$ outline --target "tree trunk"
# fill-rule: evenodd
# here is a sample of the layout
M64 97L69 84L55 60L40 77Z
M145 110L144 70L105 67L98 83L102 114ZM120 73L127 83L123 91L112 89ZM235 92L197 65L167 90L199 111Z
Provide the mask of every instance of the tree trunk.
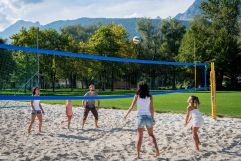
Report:
M101 74L102 80L101 78L102 86L102 91L105 91L106 87L106 70L104 70Z
M73 88L76 88L77 86L77 81L76 83L77 77L77 75L75 74L73 74L73 80L72 78L73 82Z
M70 78L70 84L71 92L73 92L73 73L71 71Z
M53 73L52 76L52 91L55 92L55 73Z
M81 89L85 88L83 87L84 83L84 79L82 77L81 82Z
M176 72L173 66L173 80L172 89L175 90L176 88Z

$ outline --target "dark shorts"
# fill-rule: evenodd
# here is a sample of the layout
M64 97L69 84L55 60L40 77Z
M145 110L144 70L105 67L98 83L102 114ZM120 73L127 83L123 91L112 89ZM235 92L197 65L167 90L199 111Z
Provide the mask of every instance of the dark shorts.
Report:
M84 116L83 120L86 120L89 112L90 110L94 116L97 121L98 119L98 113L96 107L90 107L86 106L84 110Z
M137 117L137 127L140 128L144 128L144 127L148 128L152 128L154 125L154 121L152 117L153 116L145 115L141 115Z
M37 114L42 114L42 111L41 110L37 110L36 113ZM33 110L31 114L35 114Z

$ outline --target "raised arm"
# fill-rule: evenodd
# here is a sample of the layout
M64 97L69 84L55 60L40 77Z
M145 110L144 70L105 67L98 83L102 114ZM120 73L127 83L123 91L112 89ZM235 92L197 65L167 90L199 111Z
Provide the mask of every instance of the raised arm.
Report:
M132 102L130 107L129 108L127 113L124 118L126 119L128 115L133 109L137 101L138 96L136 95L135 95Z

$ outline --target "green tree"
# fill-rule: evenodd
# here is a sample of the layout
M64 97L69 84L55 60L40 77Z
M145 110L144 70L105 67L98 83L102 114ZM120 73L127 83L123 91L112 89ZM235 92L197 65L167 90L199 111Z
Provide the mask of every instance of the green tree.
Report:
M161 46L161 52L167 54L169 54L169 57L167 57L167 60L169 60L173 61L175 56L178 54L179 46L180 48L181 41L185 32L185 26L184 26L179 22L175 19L174 18L172 19L162 20L160 25L161 37L162 41Z
M96 31L98 27L96 25L86 26L78 25L74 25L72 26L68 26L61 29L61 34L64 39L64 40L68 40L62 45L65 46L69 49L64 49L64 51L79 52L88 52L87 48L86 43L92 34ZM81 59L71 58L64 58L66 63L62 64L61 66L62 72L60 73L66 77L67 77L70 83L71 91L76 87L76 79L80 79L82 82L82 89L84 84L88 85L88 77L87 79L86 74L88 71L88 62ZM78 44L77 46L75 45Z
M98 26L94 25L87 26L77 25L74 25L72 26L63 27L65 28L61 29L61 33L71 35L73 37L75 41L79 43L80 42L87 42L89 38L98 28Z
M213 30L213 37L215 37L214 47L215 55L214 62L216 63L217 75L217 89L221 89L224 76L231 78L230 88L235 89L238 81L236 81L238 73L240 73L240 70L236 64L240 62L239 50L237 41L238 29L238 19L240 4L240 0L210 0L207 2L203 2L201 7L206 17L211 21Z
M12 76L14 81L16 85L22 88L23 86L24 88L25 93L27 88L31 88L32 86L36 85L37 79L37 56L36 54L20 51L15 51L15 53L13 56L13 58L16 64L16 69ZM30 47L37 47L37 28L36 28L31 27L27 32L26 28L22 28L19 33L15 34L11 36L13 46L14 45L16 45Z
M157 54L157 50L159 49L160 43L158 43L158 40L160 40L159 30L154 25L152 19L142 18L137 21L137 31L139 31L141 36L141 40L140 48L138 48L137 52L138 58L146 59L150 59L154 60L155 58L155 54Z
M170 19L162 20L160 25L161 39L160 52L161 52L160 56L161 60L170 61L175 61L175 57L178 53L179 48L181 43L181 41L185 32L185 26L184 26L174 18L168 18ZM167 84L167 82L171 82L173 90L174 89L176 89L176 84L177 80L176 73L179 72L177 67L175 66L169 66L161 70L162 73L169 73L167 74L166 74L164 80L165 80L165 84Z
M237 29L237 20L239 13L240 4L240 0L208 0L207 2L203 2L201 3L201 7L204 13L205 17L209 20L211 20L212 24L216 31L218 31L222 29L226 30L228 34L236 35L238 30Z
M7 50L0 49L0 76L1 74L0 81L0 89L3 88L8 88L12 87L8 85L10 85L9 82L12 82L11 77L11 76L16 69L16 65L13 59L11 52ZM5 42L5 40L1 39L0 40L0 44L4 44Z
M59 74L62 76L59 76L67 81L68 80L71 90L72 92L73 90L73 89L77 87L77 79L81 80L83 77L83 75L86 70L87 69L83 66L84 60L82 59L75 58L69 57L60 57L58 58L60 61L59 65L60 69ZM61 41L61 47L62 47L61 51L64 51L78 53L80 48L79 49L79 45L76 41L72 36L71 34L63 32L60 33Z
M212 31L211 24L208 20L203 17L195 17L187 31L184 36L181 42L181 44L179 50L179 56L178 54L177 59L178 61L187 62L192 62L196 61L207 62L212 61L214 58L214 53L213 46L214 38L212 35ZM194 51L195 53L195 59L194 56Z
M198 17L194 19L186 33L182 41L180 49L179 48L180 54L176 57L180 61L194 61L194 49L196 54L195 60L198 61L207 62L205 63L215 62L216 69L217 83L217 89L222 89L222 84L224 76L225 76L231 79L229 88L236 89L237 83L236 79L241 70L237 64L241 64L239 53L238 43L237 39L238 31L237 25L238 26L237 19L239 14L239 10L240 0L231 0L233 1L223 0L218 1L216 0L211 0L202 3L201 7L204 13L204 17Z
M161 42L161 38L160 31L156 24L155 25L152 19L142 18L137 21L137 32L138 30L141 36L141 43L137 45L135 45L135 50L137 57L137 59L142 59L157 60L158 58L159 50ZM157 73L156 69L152 65L146 64L142 64L144 65L139 65L139 69L140 73L135 75L136 78L133 79L141 79L145 80L149 82L150 88L157 86L155 82L157 82L155 80Z
M187 31L184 36L182 40L181 45L179 49L179 53L176 57L176 60L183 62L192 62L196 61L209 63L210 62L214 60L215 51L214 48L214 43L215 39L212 35L212 33L211 22L206 19L203 17L195 17ZM197 80L200 80L196 83L200 84L203 84L203 72L198 70ZM188 75L193 75L193 68L189 68L185 67L187 68L182 68L182 70L190 74ZM189 78L185 78L184 80L191 83Z
M127 34L126 30L122 26L118 25L110 24L109 25L105 25L100 27L90 38L87 44L88 52L96 55L107 56L117 57L121 57L121 51L125 50L126 46L126 43L128 43ZM111 80L111 89L114 90L114 86L115 74L120 68L119 63L117 67L113 62L98 61L100 62L96 62L92 63L92 70L88 73L94 75L93 78L100 78L102 91L106 89L107 80Z
M79 49L78 44L73 38L70 34L61 34L54 30L53 29L41 30L35 27L31 27L28 31L24 28L20 30L20 32L12 36L12 44L17 45L31 47L36 47L37 43L37 34L38 36L38 47L42 49L77 52ZM69 74L72 70L68 70L73 68L74 61L65 57L61 57L52 55L39 55L40 65L41 88L47 88L52 87L53 91L55 91L55 87L57 82L62 79L69 79L71 90L76 84L76 73ZM16 55L15 60L17 64L19 71L16 73L22 73L17 76L18 80L22 80L22 82L27 83L31 77L37 72L37 57L36 53L23 53L22 51L18 51L19 55ZM70 67L67 70L66 67ZM24 80L20 79L23 77Z

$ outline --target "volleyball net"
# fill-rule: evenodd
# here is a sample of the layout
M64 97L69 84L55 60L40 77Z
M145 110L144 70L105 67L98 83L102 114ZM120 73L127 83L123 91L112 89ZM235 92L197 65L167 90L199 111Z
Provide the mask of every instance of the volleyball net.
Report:
M147 81L152 95L157 95L181 92L189 92L197 90L207 90L207 76L206 72L207 64L198 62L194 63L161 61L153 60L145 60L137 56L132 58L120 57L108 57L103 54L102 55L86 54L44 49L39 49L30 47L16 46L4 44L0 44L0 100L60 100L107 99L112 99L129 98L134 96L135 90L139 81ZM94 84L99 95L94 97L86 97L82 96L86 93L90 84ZM31 89L37 86L41 89L41 96L35 97L31 96Z

